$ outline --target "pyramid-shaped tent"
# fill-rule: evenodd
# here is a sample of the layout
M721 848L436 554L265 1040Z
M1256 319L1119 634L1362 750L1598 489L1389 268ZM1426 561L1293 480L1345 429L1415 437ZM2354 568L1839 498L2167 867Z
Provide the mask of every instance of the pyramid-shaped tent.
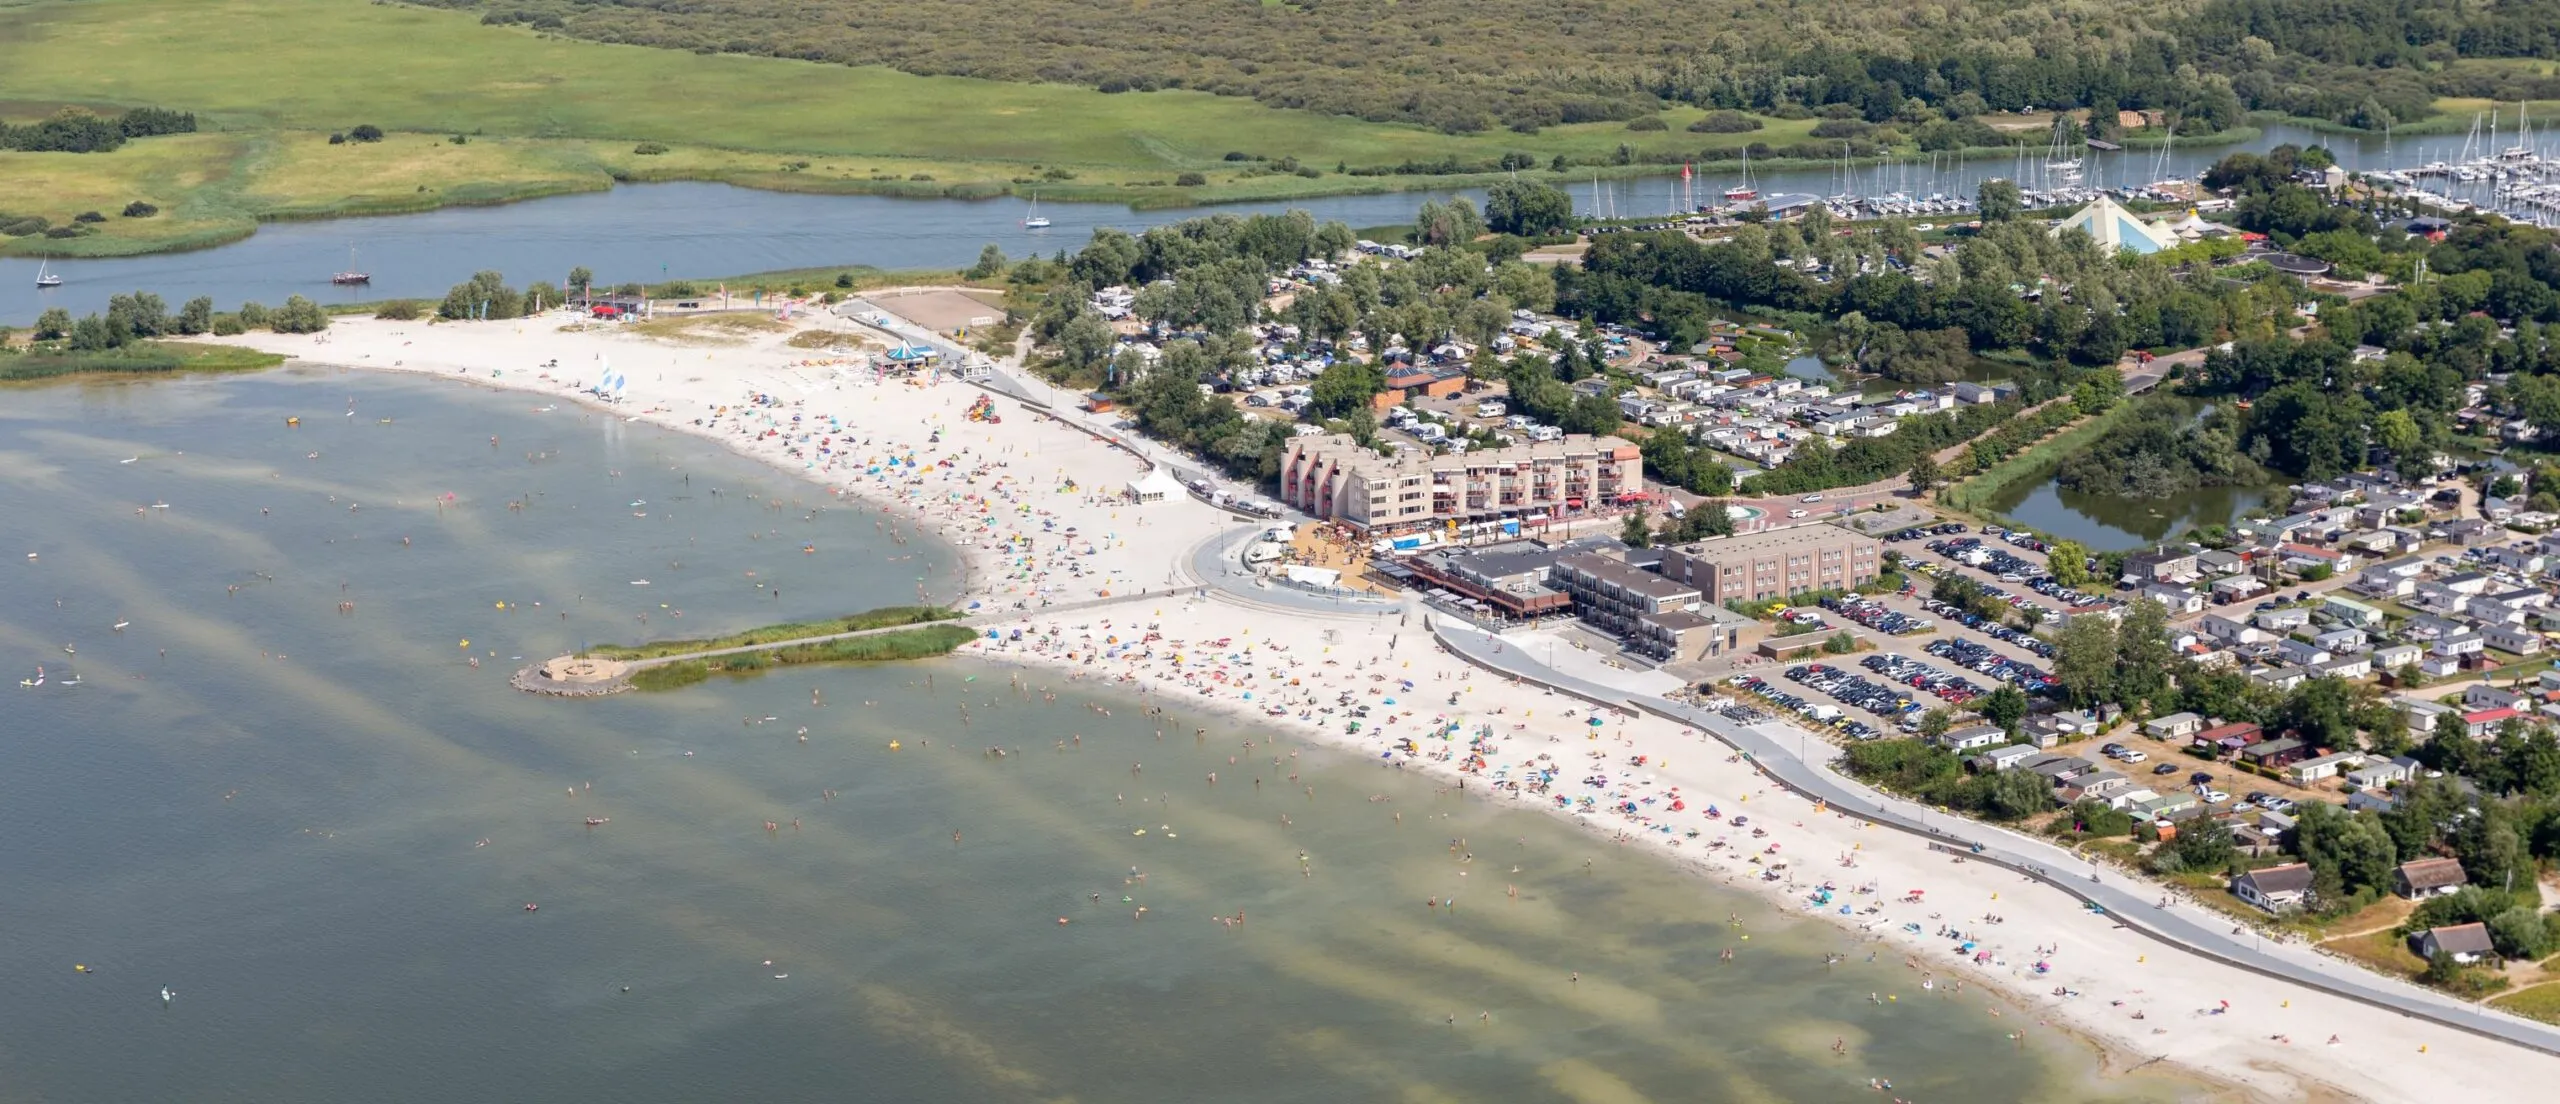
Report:
M2053 232L2058 234L2075 227L2083 230L2103 249L2112 251L2122 249L2148 255L2180 245L2175 234L2154 227L2106 196L2101 196L2080 210L2062 219Z

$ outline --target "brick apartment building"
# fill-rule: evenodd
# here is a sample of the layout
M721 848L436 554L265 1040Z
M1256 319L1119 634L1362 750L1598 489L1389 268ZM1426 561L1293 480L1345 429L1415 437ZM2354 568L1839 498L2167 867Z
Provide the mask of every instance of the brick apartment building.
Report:
M1387 458L1339 433L1294 437L1283 455L1280 474L1281 500L1313 516L1379 533L1503 519L1568 518L1630 501L1642 493L1642 459L1638 446L1616 437L1571 435L1559 440L1437 456L1406 452Z

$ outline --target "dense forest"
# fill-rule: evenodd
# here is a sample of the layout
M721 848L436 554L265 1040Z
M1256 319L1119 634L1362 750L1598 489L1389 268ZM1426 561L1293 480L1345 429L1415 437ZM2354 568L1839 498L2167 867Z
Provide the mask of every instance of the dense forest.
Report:
M2427 117L2437 95L2560 97L2560 79L2496 68L2448 66L2465 57L2560 58L2560 0L2162 0L2034 5L1978 0L1922 5L1866 5L1827 0L1728 0L1718 3L1491 0L1282 0L1278 3L1130 4L1090 0L911 0L893 5L836 0L426 0L482 13L483 20L617 43L892 67L913 73L1078 84L1116 93L1185 88L1373 120L1414 122L1455 132L1638 118L1668 103L1786 113L1847 104L1868 122L1918 122L2032 107L2158 108L2181 119L2185 134L2223 129L2245 110L2274 110L2371 128Z

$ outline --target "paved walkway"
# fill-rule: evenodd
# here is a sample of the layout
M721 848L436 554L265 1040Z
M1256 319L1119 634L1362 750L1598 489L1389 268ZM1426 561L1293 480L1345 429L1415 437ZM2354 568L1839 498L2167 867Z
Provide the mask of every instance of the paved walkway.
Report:
M2305 948L2268 944L2245 929L2233 929L2224 915L2192 904L2159 907L2160 887L2096 865L2050 843L1881 794L1829 768L1830 744L1800 727L1780 721L1745 726L1712 712L1555 672L1499 637L1435 616L1430 627L1446 648L1482 668L1541 684L1606 707L1647 712L1699 728L1746 755L1768 777L1839 812L1932 839L1931 845L2028 875L2102 909L2127 928L2214 961L2465 1031L2560 1056L2560 1028L2520 1019L2373 973Z

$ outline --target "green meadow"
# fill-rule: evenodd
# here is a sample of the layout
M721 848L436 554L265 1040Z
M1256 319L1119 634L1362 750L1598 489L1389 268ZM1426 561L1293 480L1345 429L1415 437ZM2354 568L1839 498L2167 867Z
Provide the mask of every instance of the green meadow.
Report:
M156 219L111 219L88 238L14 240L8 252L104 255L212 245L248 234L260 220L397 212L606 188L615 180L698 179L789 190L931 195L1021 193L1158 205L1457 185L1485 177L1348 175L1335 171L1428 162L1488 163L1509 152L1606 160L1621 146L1672 157L1715 147L1801 141L1811 123L1775 121L1753 134L1687 134L1696 109L1664 111L1665 131L1631 131L1619 122L1467 135L1261 106L1247 99L1178 91L1107 93L1078 87L908 75L889 70L581 42L481 23L466 13L343 0L0 0L0 117L24 122L63 107L163 106L197 113L205 133L137 140L110 154L0 154L0 212L44 215L59 224L85 209L112 213L137 198L162 208ZM1298 160L1314 177L1224 159L1229 152ZM365 123L390 132L383 142L330 145L327 137Z

